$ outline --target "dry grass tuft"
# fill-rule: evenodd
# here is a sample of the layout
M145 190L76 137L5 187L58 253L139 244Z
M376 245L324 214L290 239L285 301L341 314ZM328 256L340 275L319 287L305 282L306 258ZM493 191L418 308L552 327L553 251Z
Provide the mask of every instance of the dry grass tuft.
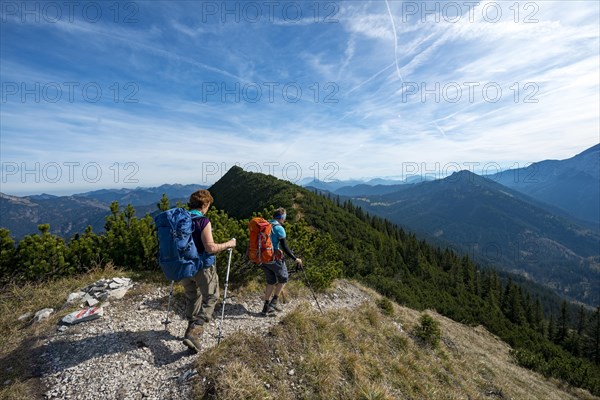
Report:
M246 365L238 361L235 361L225 366L222 372L227 378L220 381L223 384L218 388L220 393L226 398L245 399L256 399L265 398L268 394L264 386L254 378L254 371Z

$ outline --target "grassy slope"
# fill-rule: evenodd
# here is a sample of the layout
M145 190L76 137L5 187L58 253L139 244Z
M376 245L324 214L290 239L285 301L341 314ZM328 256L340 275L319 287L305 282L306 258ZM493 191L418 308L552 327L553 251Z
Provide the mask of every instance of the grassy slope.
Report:
M220 346L200 355L198 359L198 370L201 376L196 385L197 395L201 398L215 394L221 399L292 398L331 399L462 398L488 398L549 399L594 398L582 391L570 391L512 363L508 346L481 327L473 328L465 326L433 313L434 318L441 323L442 340L438 349L432 349L414 339L410 332L417 323L420 312L396 305L392 316L384 315L373 302L353 311L334 311L321 315L307 304L293 311L266 335L252 335L242 331L224 340ZM0 337L0 399L39 398L41 391L35 372L35 360L28 356L49 335L55 333L57 319L72 310L66 309L57 312L47 321L33 325L15 321L19 315L46 307L61 308L68 293L103 277L132 275L121 271L105 270L42 284L8 288L0 294L0 326L3 333ZM146 282L140 289L151 287L158 276L133 277ZM259 291L262 287L244 287L241 291ZM365 288L375 299L380 296Z
M556 399L595 398L587 392L565 388L513 363L508 345L481 327L468 327L434 313L429 313L440 323L442 339L438 348L429 347L409 333L418 324L419 312L395 304L393 316L385 315L373 302L362 306L357 310L340 310L320 314L308 306L294 310L266 335L255 335L242 332L225 340L221 346L200 355L197 369L207 379L197 382L196 389L199 398L240 399L432 399L498 398L503 399ZM374 298L380 297L372 292Z

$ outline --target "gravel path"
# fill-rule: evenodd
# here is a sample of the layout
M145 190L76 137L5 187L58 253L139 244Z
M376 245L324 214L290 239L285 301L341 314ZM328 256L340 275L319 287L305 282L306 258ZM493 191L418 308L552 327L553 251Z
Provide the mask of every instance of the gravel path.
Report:
M181 341L188 323L180 317L183 313L183 304L176 304L170 316L172 321L167 332L161 322L165 317L168 286L151 289L146 295L135 295L114 301L105 309L103 318L69 327L62 332L58 331L45 342L39 351L42 381L46 388L45 398L78 399L188 399L192 397L192 381L198 377L194 363L197 355L191 353ZM228 297L222 329L224 338L239 330L264 333L284 315L301 303L310 299L312 306L317 307L312 297L292 300L284 304L285 310L276 317L260 317L258 313L262 307L262 300L256 294L252 298ZM318 296L319 303L324 310L355 307L371 297L350 283L341 281L335 283L333 291ZM203 344L205 349L217 345L218 320L206 325ZM217 310L220 315L222 305L218 305Z

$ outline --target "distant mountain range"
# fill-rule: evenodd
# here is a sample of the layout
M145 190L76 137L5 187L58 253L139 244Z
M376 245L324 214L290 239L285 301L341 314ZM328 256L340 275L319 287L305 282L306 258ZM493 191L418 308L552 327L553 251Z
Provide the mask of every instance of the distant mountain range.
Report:
M600 144L567 160L539 162L525 169L508 171L484 178L464 170L444 179L417 183L391 180L373 180L369 183L354 181L323 182L317 181L305 182L307 188L329 193L344 200L349 200L371 213L385 218L442 246L449 246L471 255L477 260L508 271L516 272L556 289L560 293L583 301L600 303L600 214ZM68 238L91 225L95 232L102 232L111 201L117 201L123 206L134 204L138 216L156 212L156 205L164 192L174 205L176 201L187 201L189 194L203 185L164 185L153 188L100 190L68 196L39 195L20 197L0 194L0 226L8 228L15 239L37 232L37 224L50 223L52 233ZM210 189L216 192L215 206L222 209L239 209L240 215L248 216L257 211L256 204L279 204L289 187L281 180L268 192L258 189L259 185L253 185L253 178L260 182L261 176L249 174L244 202L239 200L239 182L227 175Z
M157 187L129 189L106 189L72 195L73 197L94 199L104 203L109 204L113 201L117 201L121 204L131 204L134 206L146 205L159 201L163 193L167 195L170 199L186 199L196 190L200 188L207 188L207 186L192 184L188 185L174 184L165 184Z
M50 223L51 233L67 238L78 232L83 232L87 226L91 225L96 232L103 229L105 216L110 214L109 205L92 198L80 198L72 196L55 196L41 195L22 197L0 194L0 227L9 229L13 238L20 239L26 235L39 232L37 228L38 224Z
M559 208L583 224L596 230L600 229L600 143L567 160L548 160L534 163L525 168L506 170L486 177L491 180L522 193L542 202ZM324 182L319 180L307 179L301 182L304 187L322 192L329 192L334 195L355 197L362 196L384 195L402 190L404 185L420 183L433 180L430 176L412 175L403 180L385 179L373 179L366 181L352 180Z
M442 245L449 245L462 252L466 252L481 262L522 275L556 289L565 295L588 302L592 299L599 302L600 262L600 233L581 225L562 210L538 201L517 191L467 171L461 171L441 180L413 185L405 185L399 190L392 193L351 198L352 202L371 213L385 218Z
M592 223L598 228L600 224L600 143L571 158L564 160L548 160L534 163L525 168L508 170L488 177L492 180L510 188L514 189L543 202L562 208L578 219Z
M308 189L330 192L334 194L346 196L367 195L372 195L390 193L395 191L402 185L418 183L434 180L430 177L416 175L412 175L403 180L398 180L375 178L367 181L351 180L325 182L317 180L307 180L301 185Z
M105 217L110 214L110 203L117 200L122 207L131 204L136 207L137 216L157 210L156 204L165 193L173 205L177 201L187 201L191 193L199 188L206 188L206 186L173 184L150 188L122 189L107 189L66 196L57 196L45 194L20 197L8 195L0 193L0 227L7 228L15 239L20 239L26 235L38 232L37 224L49 223L51 233L67 238L84 231L90 225L96 233L104 230Z

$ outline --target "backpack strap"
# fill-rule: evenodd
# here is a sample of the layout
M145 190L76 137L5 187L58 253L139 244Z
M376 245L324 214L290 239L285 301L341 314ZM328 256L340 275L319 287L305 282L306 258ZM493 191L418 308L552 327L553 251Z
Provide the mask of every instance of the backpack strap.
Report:
M273 260L276 261L283 260L284 256L284 254L282 250L280 249L278 249L273 251ZM277 220L273 220L273 222L271 222L269 221L273 227L278 226L283 226ZM278 248L279 247L279 243L277 243ZM274 246L275 246L274 242L273 245Z

